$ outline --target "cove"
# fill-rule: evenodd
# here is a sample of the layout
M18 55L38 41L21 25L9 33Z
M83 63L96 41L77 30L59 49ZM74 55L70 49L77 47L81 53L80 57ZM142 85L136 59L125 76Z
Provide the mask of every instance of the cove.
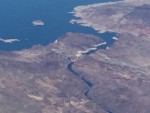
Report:
M110 33L110 32L99 34L101 33L98 33L93 29L89 27L84 27L77 24L70 24L69 21L74 18L76 18L72 16L74 15L67 13L73 11L74 7L82 5L86 5L96 3L103 2L116 1L114 0L12 0L1 0L0 3L0 38L7 39L15 38L21 41L19 41L12 43L11 44L0 41L0 50L10 51L15 50L19 50L31 48L34 45L40 44L42 45L46 45L53 42L59 37L63 35L68 32L76 32L88 34L92 34L103 38L107 43L109 45L113 43L112 37L116 34L114 33ZM43 26L36 26L32 25L32 20L40 20L44 21L45 25Z

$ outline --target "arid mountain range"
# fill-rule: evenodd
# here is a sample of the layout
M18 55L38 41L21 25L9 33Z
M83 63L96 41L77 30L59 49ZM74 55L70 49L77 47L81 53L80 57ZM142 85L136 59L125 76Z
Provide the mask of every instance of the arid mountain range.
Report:
M19 51L0 51L0 113L150 113L150 38L150 0L127 0L125 1L104 3L85 6L80 6L75 8L74 13L75 16L81 18L76 20L71 20L71 24L75 22L85 26L91 27L99 32L112 31L116 33L115 42L110 46L106 48L102 48L107 43L98 37L91 34L74 33L70 32L67 33L54 42L46 46L38 45L33 46L32 48Z

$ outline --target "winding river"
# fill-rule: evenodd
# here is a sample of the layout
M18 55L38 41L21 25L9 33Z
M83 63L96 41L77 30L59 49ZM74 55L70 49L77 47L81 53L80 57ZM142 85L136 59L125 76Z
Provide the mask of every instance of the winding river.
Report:
M88 96L88 94L90 90L94 85L94 83L93 83L89 80L84 77L84 76L77 72L73 69L73 66L76 60L74 61L72 61L69 57L68 59L70 62L67 67L68 71L70 72L77 77L78 77L88 86L84 88L83 92L85 96L89 99L91 98ZM95 50L91 49L89 49L89 51L86 51L88 52L81 54L86 56L94 53L99 49L107 49L108 45L107 43L103 43L99 45L97 45ZM116 39L113 39L113 43L115 40ZM111 113L110 111L109 113Z

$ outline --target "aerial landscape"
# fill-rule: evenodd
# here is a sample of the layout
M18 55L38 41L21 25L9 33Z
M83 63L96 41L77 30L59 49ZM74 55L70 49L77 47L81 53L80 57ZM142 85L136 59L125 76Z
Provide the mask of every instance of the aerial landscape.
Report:
M123 0L119 1L115 0L75 0L77 1L69 0L49 0L42 1L40 0L21 0L23 1L17 0L0 0L0 52L0 113L150 113L150 0Z

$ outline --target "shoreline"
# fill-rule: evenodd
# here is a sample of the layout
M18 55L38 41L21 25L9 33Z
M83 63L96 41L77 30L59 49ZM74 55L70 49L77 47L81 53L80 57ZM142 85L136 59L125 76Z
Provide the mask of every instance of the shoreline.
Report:
M119 1L103 3L99 3L88 5L79 6L75 7L72 13L74 15L75 19L70 20L70 23L73 24L78 24L85 27L90 27L95 30L99 32L99 33L110 32L121 33L124 31L119 29L117 30L116 28L116 30L112 28L111 27L111 26L103 24L104 23L100 22L100 24L98 24L94 22L94 18L95 20L96 18L93 13L94 13L94 7L95 8L105 7L109 6L111 9L111 7L115 7L117 5L118 8L120 3L122 6L123 4L125 5L129 5L130 7L129 11L127 12L123 12L122 10L122 14L121 12L120 17L118 17L116 16L120 14L113 15L115 16L110 18L112 18L112 20L107 19L107 17L105 20L105 17L99 17L97 18L101 18L103 19L99 21L103 21L104 21L105 24L107 22L107 20L112 24L116 22L124 16L132 12L132 9L136 7L140 6L146 3L149 4L150 4L150 1L146 0L142 1L144 0L125 0L123 1ZM137 36L139 35L138 32L140 31L132 31L134 32L133 34ZM90 13L90 8L91 10L92 8L93 12L91 11ZM125 10L127 10L126 8ZM87 14L86 12L87 10ZM90 19L91 17L91 21ZM149 29L148 27L147 29ZM139 2L136 2L137 1ZM87 15L88 14L90 15ZM109 16L108 17L109 19ZM102 23L102 26L101 24ZM105 21L106 20L106 22Z

